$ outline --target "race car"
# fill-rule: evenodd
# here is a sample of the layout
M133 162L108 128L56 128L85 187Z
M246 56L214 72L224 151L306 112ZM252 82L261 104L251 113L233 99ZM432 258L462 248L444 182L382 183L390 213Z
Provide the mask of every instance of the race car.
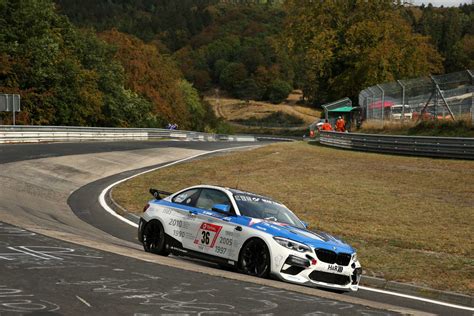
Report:
M145 207L139 222L138 238L143 245L145 251L167 256L171 253L178 256L187 256L213 262L223 266L231 267L243 273L259 277L268 277L272 276L284 281L332 289L341 292L358 290L362 269L354 249L339 239L320 231L311 231L295 214L282 204L270 198L236 189L207 185L198 185L172 193L153 189L149 189L154 197Z

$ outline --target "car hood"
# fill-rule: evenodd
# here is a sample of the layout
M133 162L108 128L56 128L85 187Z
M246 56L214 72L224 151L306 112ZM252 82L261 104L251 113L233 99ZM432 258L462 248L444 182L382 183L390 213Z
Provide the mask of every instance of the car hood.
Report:
M337 252L338 253L347 253L351 254L355 252L353 248L342 240L322 231L312 231L305 229L301 229L287 224L257 219L250 219L248 226L268 233L276 237L281 237L293 240L307 245L313 248L321 248Z

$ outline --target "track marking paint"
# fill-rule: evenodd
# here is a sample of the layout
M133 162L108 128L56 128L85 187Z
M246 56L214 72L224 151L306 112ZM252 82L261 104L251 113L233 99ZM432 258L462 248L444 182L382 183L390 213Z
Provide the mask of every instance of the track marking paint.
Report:
M258 147L255 145L250 146L245 146L230 148L221 149L202 153L198 154L185 158L154 168L147 170L123 179L115 182L105 188L101 193L99 197L99 202L103 209L104 209L109 213L120 220L138 229L138 224L131 221L118 214L106 203L105 198L106 193L112 188L117 185L128 180L141 175L187 161L202 156L214 153L233 150L234 149L241 149L245 148ZM363 286L359 286L359 289L375 292L388 295L396 296L419 301L426 302L432 304L444 306L452 308L470 311L474 311L474 308L444 302L410 295L377 289Z
M248 146L244 146L229 148L220 149L211 151L208 151L201 153L185 158L157 167L141 172L113 183L104 189L101 193L99 197L99 202L102 207L109 213L120 220L138 229L138 224L131 221L118 214L106 203L105 198L107 192L113 187L119 184L128 180L147 173L164 168L190 160L202 156L215 153L220 152L228 151L236 149L242 149L246 148L259 147L259 145L252 145Z
M77 295L76 294L76 298L89 307L89 308L92 307L86 300Z
M440 301L424 298L411 295L394 292L379 289L362 286L359 286L359 289L389 295L401 297L409 299L416 300L438 305L459 309L470 311L474 311L474 308L469 307L455 304L448 303Z

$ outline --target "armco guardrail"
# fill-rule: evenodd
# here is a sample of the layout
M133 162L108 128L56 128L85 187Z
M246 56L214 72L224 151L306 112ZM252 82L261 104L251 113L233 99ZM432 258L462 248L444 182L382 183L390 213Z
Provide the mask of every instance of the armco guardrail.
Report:
M328 132L321 132L320 139L320 143L325 145L342 148L364 151L383 153L423 156L432 157L474 159L474 138L428 137L402 136L367 134Z
M67 141L87 141L110 140L135 140L164 139L169 138L185 140L218 141L257 141L256 137L249 135L226 135L212 134L188 131L160 129L146 128L109 128L87 127L47 126L0 126L0 143L48 142Z

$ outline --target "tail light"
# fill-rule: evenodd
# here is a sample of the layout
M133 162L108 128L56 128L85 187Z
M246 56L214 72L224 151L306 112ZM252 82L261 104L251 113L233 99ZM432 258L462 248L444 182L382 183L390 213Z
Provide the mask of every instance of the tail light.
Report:
M143 209L143 213L144 211L145 213L150 206L150 204L146 204Z

